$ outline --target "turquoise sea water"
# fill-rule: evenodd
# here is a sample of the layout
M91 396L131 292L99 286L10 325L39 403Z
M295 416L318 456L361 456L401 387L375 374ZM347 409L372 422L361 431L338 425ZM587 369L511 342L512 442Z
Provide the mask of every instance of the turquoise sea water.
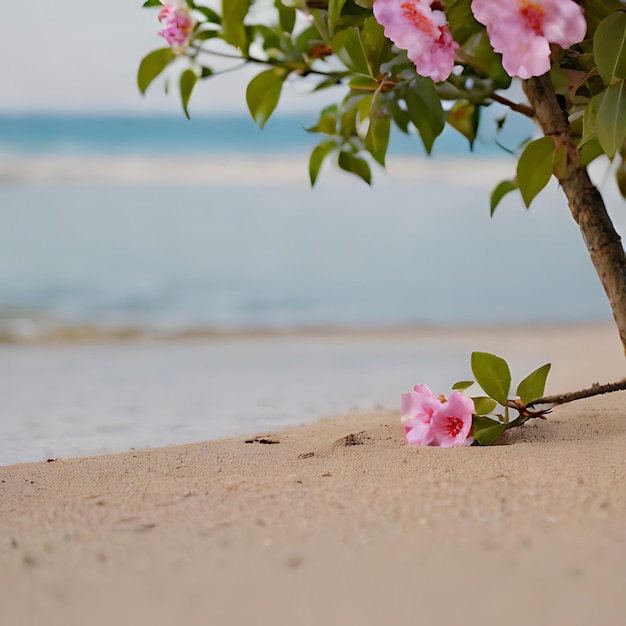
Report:
M246 117L218 119L21 117L0 117L0 328L5 336L30 337L59 326L132 327L158 331L276 329L335 327L380 328L429 325L453 326L606 320L611 316L581 239L557 188L551 186L528 212L514 193L506 199L493 220L488 217L489 191L502 177L514 175L514 161L491 140L481 138L472 157L463 138L449 131L433 159L422 157L416 137L395 139L388 173L376 170L373 188L327 167L316 190L309 189L306 155L317 139L304 131L305 117L276 120L261 132ZM623 203L611 186L611 176L604 174L608 197L622 223ZM513 131L521 137L529 130L521 126Z
M316 124L317 114L274 116L261 131L248 116L193 117L190 121L181 116L121 116L113 117L86 115L0 115L0 153L31 155L42 154L79 154L83 155L108 154L180 155L185 154L250 154L261 155L301 153L311 149L322 136L303 130ZM469 153L468 143L460 134L448 129L436 143L434 155L456 155ZM476 154L501 156L503 152L493 140L495 124L487 122L475 146ZM396 154L425 154L419 139L396 133L392 138L390 152ZM528 134L531 126L523 120L512 120L509 129L500 140L511 149Z

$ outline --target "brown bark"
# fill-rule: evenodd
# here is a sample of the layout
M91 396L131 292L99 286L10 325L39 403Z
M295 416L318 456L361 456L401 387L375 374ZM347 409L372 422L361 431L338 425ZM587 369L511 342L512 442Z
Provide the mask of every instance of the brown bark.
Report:
M604 384L595 383L589 388L574 392L565 393L551 396L544 396L529 402L525 407L529 409L536 405L548 404L554 406L563 404L577 400L596 396L617 391L622 391L626 390L626 379L614 383Z
M568 120L559 105L550 79L545 75L524 81L524 89L530 104L545 135L554 138L556 152L554 173L567 197L571 213L579 227L593 263L609 300L622 343L626 353L626 258L619 234L616 231L607 212L602 196L590 180L586 168L580 165L580 153L571 138Z

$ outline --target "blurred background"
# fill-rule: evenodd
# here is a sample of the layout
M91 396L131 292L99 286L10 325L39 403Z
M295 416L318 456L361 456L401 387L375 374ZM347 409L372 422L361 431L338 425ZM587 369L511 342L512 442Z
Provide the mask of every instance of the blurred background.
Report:
M245 112L245 84L254 71L229 73L198 85L186 121L176 95L166 96L158 80L142 98L135 85L136 68L144 54L165 44L158 34L157 9L141 10L141 1L112 0L104 6L70 0L61 7L7 4L1 48L6 60L0 67L0 367L4 408L0 417L0 462L28 460L46 455L122 449L134 445L161 445L297 422L353 407L391 406L400 390L417 382L412 373L402 381L391 363L426 378L435 348L410 346L384 356L385 345L345 344L344 358L333 352L345 333L415 329L610 322L611 313L581 238L556 185L551 185L527 212L517 194L508 195L490 220L488 195L501 179L514 177L515 160L494 141L498 106L489 111L472 155L463 137L447 129L428 160L417 137L393 137L388 171L375 170L373 188L326 165L314 191L308 183L308 154L318 139L305 131L328 98L341 99L342 92L306 97L302 85L287 84L277 114L261 132ZM208 360L224 379L212 389L198 379L202 391L188 411L180 409L197 392L178 386L168 401L155 403L151 389L162 389L174 344L137 357L148 341L182 339L190 350L203 337L205 356L179 361L176 380L190 380ZM259 359L246 389L273 390L268 399L260 390L240 424L228 399L237 393L243 363ZM624 203L617 192L608 162L599 162L593 172L620 230L624 225ZM324 351L289 382L291 394L280 396L287 384L276 372L292 372L314 346L301 333L335 333ZM534 132L528 121L511 119L499 142L512 149ZM322 373L329 378L303 408L297 384ZM255 335L226 357L214 342ZM282 361L272 352L287 332L293 339ZM251 355L260 332L266 339L267 357ZM442 359L441 373L458 361L456 352ZM144 419L161 411L164 431ZM140 368L146 385L128 383ZM123 361L130 369L122 380L115 374ZM82 382L89 399L75 395ZM222 392L225 400L210 404Z

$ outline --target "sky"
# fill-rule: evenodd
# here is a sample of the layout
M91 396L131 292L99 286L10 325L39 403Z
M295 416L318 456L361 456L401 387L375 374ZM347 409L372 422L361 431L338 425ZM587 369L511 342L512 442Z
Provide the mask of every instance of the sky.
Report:
M136 86L136 73L140 60L150 51L164 46L164 40L156 34L161 29L157 19L158 9L141 9L143 0L108 0L102 3L91 0L66 0L60 5L54 2L40 2L34 10L30 2L5 2L0 37L0 112L133 113L180 113L180 104L176 94L165 96L162 83L152 84L145 98L140 95ZM255 71L229 73L198 85L192 99L190 110L193 115L215 112L245 112L245 86ZM324 98L304 97L293 87L287 85L279 109L290 112L300 108L317 109Z

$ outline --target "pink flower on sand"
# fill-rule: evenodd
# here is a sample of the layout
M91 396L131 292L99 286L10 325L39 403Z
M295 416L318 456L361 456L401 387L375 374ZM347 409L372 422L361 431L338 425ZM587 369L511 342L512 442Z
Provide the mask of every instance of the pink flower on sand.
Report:
M415 64L417 72L423 76L427 76L438 82L446 80L453 70L455 50L460 46L453 40L441 2L427 0L375 0L373 6L374 17L384 28L384 34L400 48L407 50L409 59Z
M582 8L572 0L473 0L471 7L476 19L486 26L489 39L494 50L503 55L502 64L509 75L525 79L546 73L550 68L550 43L555 43L566 49L584 39L587 28L586 22Z
M180 54L185 51L190 40L196 23L187 4L182 0L175 1L172 3L167 3L162 1L163 7L160 12L158 18L164 28L159 33L167 42L175 53Z
M426 385L416 385L410 393L401 395L401 418L404 425L407 443L428 446L452 447L466 444L470 442L469 436L472 425L472 415L474 411L474 403L470 398L458 392L453 392L448 400L436 398Z

